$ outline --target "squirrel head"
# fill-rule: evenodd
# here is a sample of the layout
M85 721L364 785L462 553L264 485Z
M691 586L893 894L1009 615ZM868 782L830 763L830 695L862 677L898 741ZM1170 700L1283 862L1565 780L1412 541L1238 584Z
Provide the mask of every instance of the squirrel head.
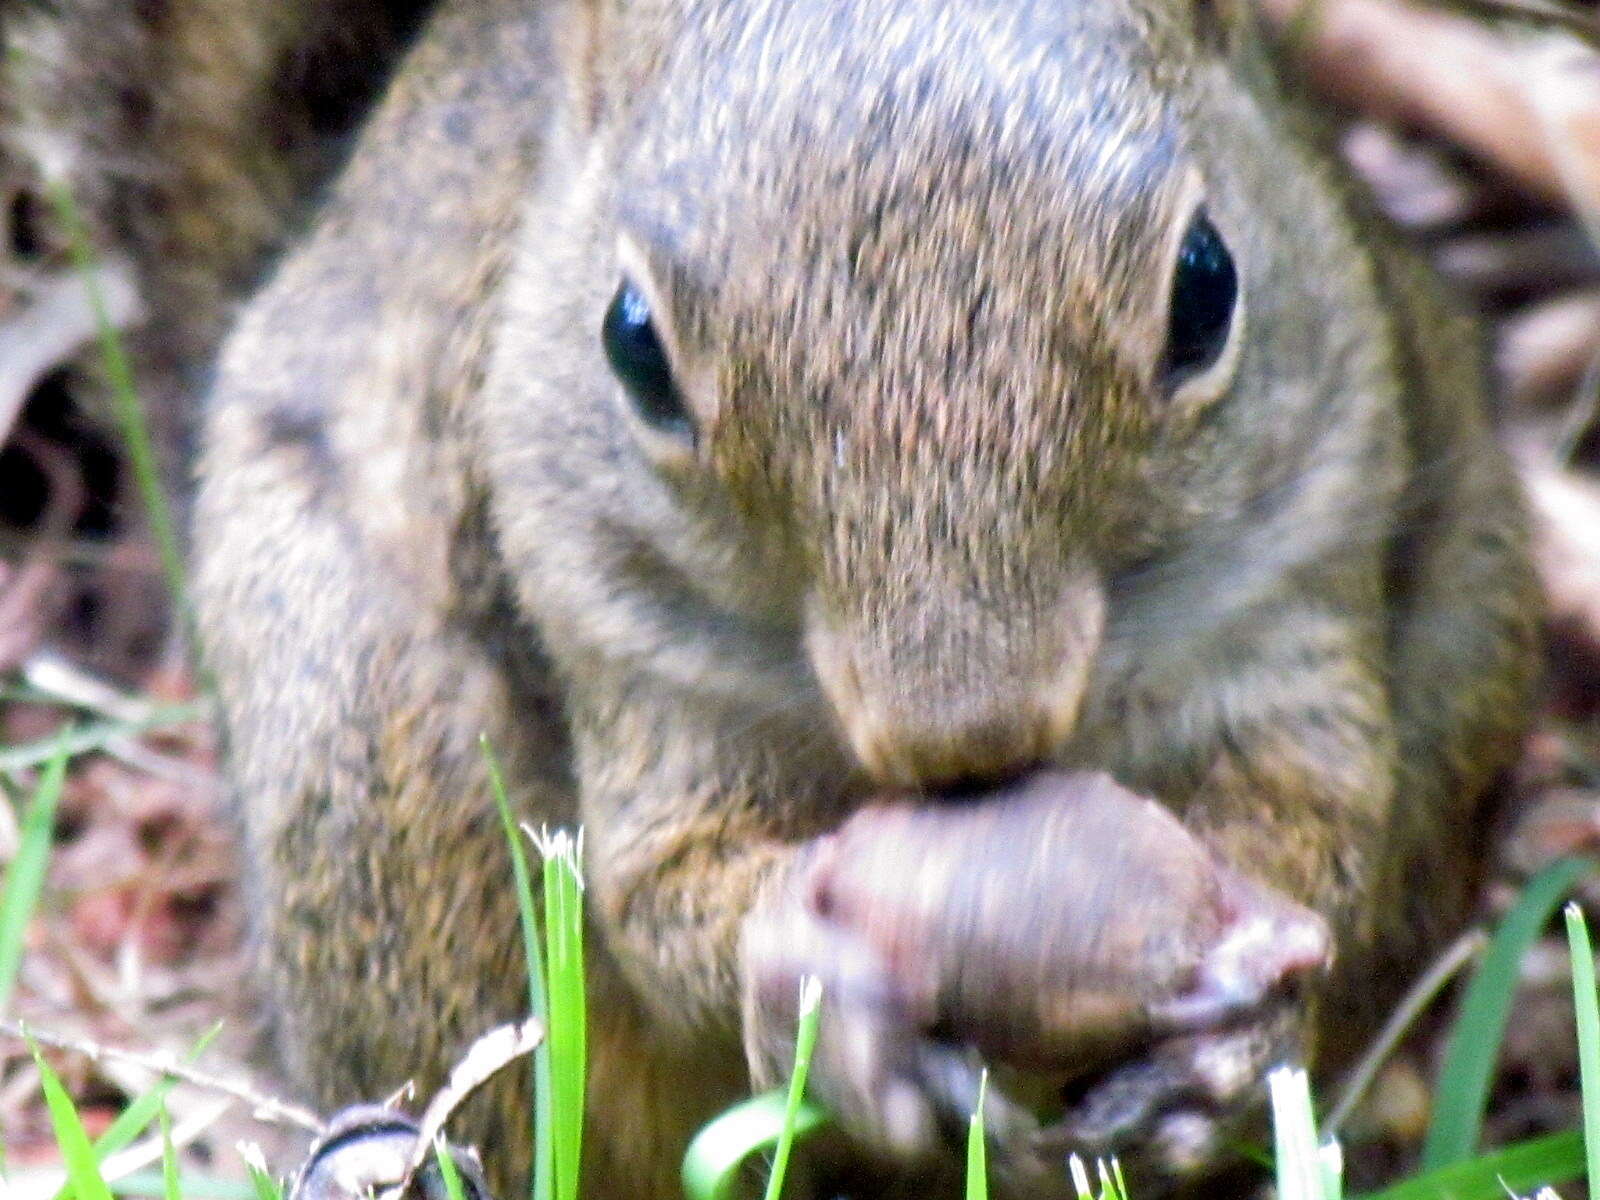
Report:
M1241 216L1249 202L1235 180L1218 190L1212 140L1195 132L1226 109L1206 97L1227 84L1230 47L1208 34L1194 6L1115 0L1068 4L986 0L756 0L742 4L646 5L648 37L622 13L595 19L582 54L568 26L566 58L586 62L635 37L624 79L568 87L565 178L532 221L543 273L510 318L520 326L561 322L587 358L578 373L604 428L605 467L629 477L605 530L628 526L722 622L789 630L857 759L881 782L913 787L1008 774L1046 760L1072 733L1112 618L1114 581L1256 487L1265 440L1215 416L1242 384L1256 280L1277 269ZM556 308L551 280L566 278L585 299ZM569 460L583 437L557 437Z

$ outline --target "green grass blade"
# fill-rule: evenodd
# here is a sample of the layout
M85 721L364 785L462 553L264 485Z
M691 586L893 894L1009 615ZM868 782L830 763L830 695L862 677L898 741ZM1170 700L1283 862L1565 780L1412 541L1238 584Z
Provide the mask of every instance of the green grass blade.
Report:
M1576 904L1568 903L1565 913L1571 963L1580 1069L1580 1079L1588 1180L1600 1180L1600 1002L1597 998L1594 957L1584 917Z
M20 966L26 931L44 883L52 845L55 814L63 788L68 752L65 741L59 738L56 750L30 800L22 821L18 849L0 889L0 1015L7 1011Z
M98 1162L103 1162L110 1155L132 1143L158 1115L165 1117L165 1098L176 1081L171 1076L158 1079L154 1085L138 1096L120 1112L110 1125L94 1142L94 1150ZM185 1065L193 1064L221 1031L221 1022L201 1036L185 1056ZM52 1200L68 1200L69 1188L65 1184Z
M1529 883L1495 933L1469 985L1451 1035L1435 1093L1435 1107L1420 1163L1426 1173L1469 1159L1478 1146L1487 1099L1523 955L1547 925L1553 913L1577 881L1595 868L1592 860L1567 857L1541 870Z
M1316 1130L1307 1075L1302 1068L1278 1067L1269 1074L1268 1083L1273 1123L1278 1200L1324 1200L1324 1167L1316 1139Z
M1533 1139L1408 1179L1376 1193L1370 1193L1360 1200L1507 1200L1508 1195L1521 1195L1545 1186L1558 1186L1581 1177L1585 1168L1583 1135L1577 1131L1568 1131Z
M687 1200L732 1200L743 1165L750 1157L775 1146L787 1127L795 1138L803 1138L828 1121L826 1111L810 1101L803 1102L790 1120L787 1090L773 1090L732 1107L704 1126L690 1144L681 1170Z
M977 1102L969 1120L967 1143L965 1194L966 1200L988 1200L987 1152L984 1122L984 1112L988 1079L988 1074L986 1069L980 1077L980 1084Z
M1329 1138L1318 1148L1318 1158L1322 1179L1322 1193L1325 1200L1343 1200L1344 1192L1343 1178L1344 1164L1342 1148L1339 1142Z
M546 1037L534 1052L533 1065L534 1089L534 1135L535 1157L532 1193L535 1200L554 1200L554 1144L552 1103L553 1091L550 1045L549 1010L545 985L545 967L539 944L539 928L531 874L516 821L507 796L498 760L486 735L481 735L480 744L489 774L493 796L501 817L511 857L528 973L531 1011L545 1029Z
M164 1200L183 1200L183 1193L180 1187L176 1156L172 1141L169 1115L163 1102L159 1107L159 1122L162 1141L162 1175Z
M112 720L85 722L61 734L16 746L0 748L0 771L11 775L49 764L64 748L69 758L104 749L109 743L169 726L187 724L206 717L208 709L205 704L192 702L157 706L148 716L138 721Z
M255 1200L283 1200L282 1189L279 1183L268 1170L265 1160L258 1145L248 1144L240 1147Z
M1128 1194L1119 1161L1113 1158L1108 1166L1104 1159L1096 1159L1095 1172L1099 1187L1097 1192L1084 1162L1078 1154L1071 1154L1068 1161L1069 1175L1072 1181L1076 1200L1128 1200Z
M255 1200L283 1200L281 1185L262 1167L252 1163L247 1167Z
M1087 1169L1081 1157L1074 1153L1069 1156L1069 1174L1073 1183L1075 1200L1096 1200Z
M41 1077L41 1084L57 1142L67 1173L69 1185L78 1200L111 1200L111 1193L100 1173L98 1161L75 1106L59 1078L46 1062L38 1047L30 1039L28 1043Z
M822 991L820 979L808 977L802 981L794 1065L786 1098L784 1118L777 1142L772 1170L765 1190L765 1200L778 1200L782 1191L804 1099L807 1080L820 1022Z
M448 1200L465 1200L464 1191L457 1167L441 1135L434 1138L434 1152L445 1191Z
M133 373L119 334L109 312L94 261L94 252L67 183L57 180L49 185L48 192L68 237L73 262L83 280L97 328L106 375L111 391L115 414L171 594L180 611L187 614L185 580L182 551L161 478L145 414L136 390Z
M582 842L563 831L541 836L537 843L544 860L546 962L549 1018L548 1039L551 1070L555 1194L558 1200L577 1200L585 1103L586 1047L586 1003L583 951L583 903L579 858Z
M158 1113L163 1113L165 1098L176 1081L172 1076L162 1078L128 1105L95 1142L95 1150L102 1159L130 1144L149 1124ZM184 1056L183 1065L192 1065L219 1034L224 1026L219 1022L201 1036Z

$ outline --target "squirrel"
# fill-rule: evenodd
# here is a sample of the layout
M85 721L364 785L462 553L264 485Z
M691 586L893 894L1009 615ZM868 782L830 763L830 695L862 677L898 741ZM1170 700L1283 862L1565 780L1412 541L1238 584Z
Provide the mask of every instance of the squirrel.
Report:
M1539 611L1518 487L1492 436L1479 334L1337 165L1317 117L1288 94L1248 10L1230 0L819 0L442 0L372 115L314 224L245 309L224 348L206 419L195 527L197 607L218 686L250 900L286 1068L318 1103L337 1106L439 1081L472 1038L528 1005L510 866L479 743L493 743L522 818L584 826L590 1006L586 1195L673 1196L687 1138L723 1105L787 1075L802 975L820 977L825 999L811 1087L847 1135L840 1172L904 1182L946 1169L985 1064L1060 1062L1073 1034L1016 982L1047 975L1015 957L1132 937L1095 889L1078 892L1034 852L1064 835L1040 794L1093 792L1098 774L1170 811L1206 855L1167 835L1105 845L1159 893L1138 911L1165 913L1243 880L1301 951L1261 948L1243 989L1196 1028L1146 1022L1112 1062L1061 1091L1057 1115L992 1092L985 1110L998 1189L1017 1195L1067 1193L1067 1152L1113 1153L1164 1182L1213 1164L1230 1123L1257 1109L1266 1067L1297 1051L1333 1070L1471 906L1497 796L1529 711ZM458 1115L502 1195L531 1158L526 1078L506 1072ZM1140 950L1108 976L1134 1014L1191 986L1161 954ZM909 1000L928 977L957 988L956 1021L931 1024ZM903 898L926 877L950 879L947 896ZM908 796L940 823L896 823ZM1060 922L1031 946L1014 921Z

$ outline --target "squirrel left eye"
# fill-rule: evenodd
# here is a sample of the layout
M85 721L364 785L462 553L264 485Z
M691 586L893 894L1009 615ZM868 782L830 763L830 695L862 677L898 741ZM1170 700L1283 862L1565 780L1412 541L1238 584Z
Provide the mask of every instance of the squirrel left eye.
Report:
M632 283L624 280L614 297L604 317L601 333L602 345L609 363L640 417L652 427L678 435L692 433L692 423L675 383L669 361L657 333L648 301Z
M1239 285L1234 261L1219 232L1202 209L1194 215L1179 250L1171 295L1167 342L1163 363L1165 377L1175 381L1203 370L1216 362L1227 344Z

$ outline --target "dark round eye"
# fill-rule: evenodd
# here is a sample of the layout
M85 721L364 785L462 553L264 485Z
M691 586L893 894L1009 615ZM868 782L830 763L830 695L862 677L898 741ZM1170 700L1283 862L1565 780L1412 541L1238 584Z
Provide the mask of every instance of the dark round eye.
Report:
M670 365L656 333L648 301L634 285L624 279L607 310L602 325L602 343L608 362L643 420L653 427L676 434L691 432L691 420L674 383Z
M1237 296L1237 277L1234 262L1220 234L1203 211L1194 216L1179 250L1172 290L1164 368L1169 380L1177 380L1213 365L1226 345Z

